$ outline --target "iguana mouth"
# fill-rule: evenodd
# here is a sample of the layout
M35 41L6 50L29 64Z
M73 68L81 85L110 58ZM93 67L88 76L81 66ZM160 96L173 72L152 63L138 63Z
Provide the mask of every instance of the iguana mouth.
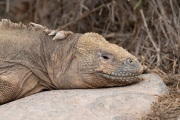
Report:
M120 81L118 80L125 81L136 81L138 78L139 74L135 74L131 75L127 76L129 75L115 75L104 73L98 73L98 75L99 75L106 79L116 80Z

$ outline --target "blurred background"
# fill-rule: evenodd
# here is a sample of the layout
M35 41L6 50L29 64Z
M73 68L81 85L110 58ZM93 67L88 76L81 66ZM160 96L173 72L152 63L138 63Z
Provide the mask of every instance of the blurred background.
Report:
M47 26L48 28L55 29L70 30L70 31L83 33L88 32L96 32L104 36L109 42L117 44L122 47L126 49L137 57L142 63L146 65L151 69L156 69L164 78L165 83L170 86L173 86L173 88L179 90L180 76L180 9L180 0L0 0L0 19L9 19L14 22L21 22L25 24L32 22ZM179 113L180 115L180 108L179 109ZM180 90L178 94L179 96Z
M125 48L140 59L143 59L144 64L148 65L151 68L159 68L166 73L172 73L176 74L180 72L180 39L179 35L180 31L180 0L152 0L148 1L142 0L68 0L70 1L64 0L0 0L0 19L5 18L9 19L14 22L22 22L28 24L29 22L33 22L41 24L46 26L52 29L57 29L70 30L74 32L78 32L82 33L87 32L96 32L103 35L106 39L113 43L115 43Z

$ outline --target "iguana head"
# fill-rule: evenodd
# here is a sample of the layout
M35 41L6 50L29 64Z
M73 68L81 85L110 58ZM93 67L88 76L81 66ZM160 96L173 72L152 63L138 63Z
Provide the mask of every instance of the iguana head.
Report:
M140 63L138 61L136 57L132 55L124 49L114 44L112 44L107 41L100 35L96 33L86 33L80 37L75 47L76 49L76 54L78 74L82 77L82 81L87 85L91 86L92 87L104 87L119 86L131 84L139 81L138 75L140 75L143 71L144 70Z

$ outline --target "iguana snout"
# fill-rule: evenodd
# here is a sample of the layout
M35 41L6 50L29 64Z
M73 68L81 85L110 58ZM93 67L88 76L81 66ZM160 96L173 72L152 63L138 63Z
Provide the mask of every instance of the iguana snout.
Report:
M122 78L126 77L139 75L139 73L141 69L141 65L136 61L134 61L130 58L128 58L118 63L118 61L116 65L116 63L113 63L117 61L113 59L116 59L112 57L107 57L110 55L105 55L104 57L104 55L100 57L100 59L102 63L101 63L103 67L100 68L99 73L100 73L112 76L112 80L114 75L114 78L119 77L124 77Z

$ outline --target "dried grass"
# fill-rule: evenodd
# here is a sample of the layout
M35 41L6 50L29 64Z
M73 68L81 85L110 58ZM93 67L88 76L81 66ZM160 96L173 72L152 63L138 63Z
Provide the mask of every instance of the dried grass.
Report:
M14 21L19 21L28 23L30 21L42 24L53 29L61 29L84 33L85 32L96 32L101 34L111 42L122 46L135 55L146 65L151 69L157 69L166 77L165 81L169 86L175 90L179 91L180 78L172 76L180 76L180 11L180 0L150 0L148 1L138 0L73 0L69 1L65 0L6 0L0 2L0 18L9 18ZM180 93L176 93L175 97L171 97L175 100ZM178 88L170 85L168 83L176 84L174 85L179 87ZM158 105L163 105L163 101L162 104L158 103ZM180 105L177 103L176 107ZM175 79L178 82L174 82ZM172 102L168 102L171 104Z

